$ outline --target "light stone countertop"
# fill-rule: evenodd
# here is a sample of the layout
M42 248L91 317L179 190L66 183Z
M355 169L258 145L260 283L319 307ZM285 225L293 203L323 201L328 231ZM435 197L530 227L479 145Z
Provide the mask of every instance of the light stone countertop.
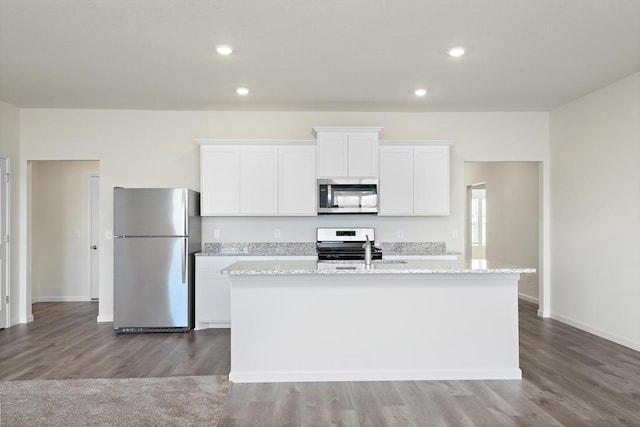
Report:
M396 261L375 260L367 270L362 261L337 261L323 262L304 260L296 261L282 260L280 261L239 261L221 271L223 275L241 276L264 275L288 275L349 274L504 274L535 273L536 269L511 266L489 261L485 262L457 260L453 261L433 260L418 260Z
M218 243L207 243L204 244L204 250L195 255L200 256L316 256L316 242L260 242L256 243L244 242ZM383 256L397 257L402 256L412 257L421 256L460 256L460 253L446 251L446 246L444 242L381 242L375 244L383 250Z

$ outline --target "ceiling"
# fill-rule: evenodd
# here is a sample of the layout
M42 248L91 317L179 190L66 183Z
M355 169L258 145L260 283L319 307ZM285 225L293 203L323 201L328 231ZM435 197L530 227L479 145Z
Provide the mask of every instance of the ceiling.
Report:
M0 99L18 107L200 110L430 111L548 111L640 70L640 0L53 0L0 0ZM236 50L225 58L214 51L218 44L229 44ZM465 46L465 56L451 59L446 52L452 46ZM249 96L239 96L235 91L240 85L250 88ZM426 87L428 95L418 99L412 91Z

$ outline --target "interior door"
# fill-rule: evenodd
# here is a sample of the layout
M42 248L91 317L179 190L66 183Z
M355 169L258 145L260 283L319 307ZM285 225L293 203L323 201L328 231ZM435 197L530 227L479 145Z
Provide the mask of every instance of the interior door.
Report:
M89 176L90 187L89 185L90 193L89 197L90 209L90 228L89 232L90 238L90 255L91 259L90 264L90 284L91 282L90 294L92 300L98 300L99 296L99 288L98 284L99 280L99 199L99 175L92 175Z

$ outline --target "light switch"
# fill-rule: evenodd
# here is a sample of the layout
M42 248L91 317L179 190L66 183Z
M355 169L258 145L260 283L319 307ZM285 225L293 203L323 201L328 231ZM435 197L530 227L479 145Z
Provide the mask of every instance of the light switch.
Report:
M281 230L279 229L274 229L274 237L276 238L280 238L281 236Z
M213 233L213 237L216 238L220 238L220 230L218 229L214 229Z

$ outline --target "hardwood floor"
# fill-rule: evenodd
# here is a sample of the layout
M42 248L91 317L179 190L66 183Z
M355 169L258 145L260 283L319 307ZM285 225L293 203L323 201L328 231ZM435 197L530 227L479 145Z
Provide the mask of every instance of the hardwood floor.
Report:
M112 323L96 323L98 303L92 302L75 303L39 303L33 305L34 323L19 325L0 331L0 380L58 379L81 378L128 378L228 374L230 369L230 335L228 329L210 329L187 333L115 334Z
M537 318L533 304L520 302L520 355L523 381L442 381L234 384L225 406L219 426L304 426L308 425L423 426L640 426L640 353L552 320ZM111 324L96 324L97 305L93 303L42 303L34 305L35 322L0 331L0 380L147 377L225 374L229 372L229 334L227 330L208 330L179 334L154 334L114 335Z

